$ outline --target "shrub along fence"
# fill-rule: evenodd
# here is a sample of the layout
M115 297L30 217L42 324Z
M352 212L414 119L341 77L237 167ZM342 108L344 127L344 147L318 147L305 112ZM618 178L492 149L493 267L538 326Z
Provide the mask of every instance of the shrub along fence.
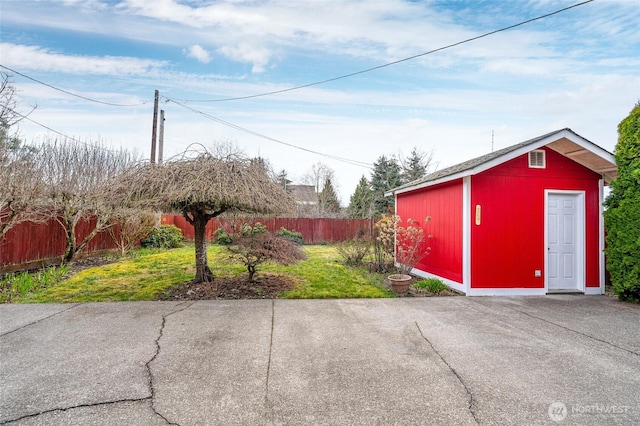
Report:
M367 236L371 236L374 222L368 219L342 219L320 218L250 218L251 223L260 222L271 232L276 232L283 227L290 231L301 232L305 244L317 244L349 240L362 233ZM162 215L162 223L174 225L181 229L184 237L189 240L194 240L194 227L186 221L182 215ZM209 222L206 229L206 240L213 240L215 231L222 226L229 231L230 225L224 218L216 218Z
M45 223L23 222L10 229L0 241L0 273L8 272L46 265L60 263L66 247L66 235L57 222L51 220ZM250 218L253 222L258 221L264 224L269 231L276 232L282 227L302 233L305 244L315 244L348 240L361 233L370 236L373 228L373 221L366 219L291 218ZM81 257L116 249L116 246L106 231L93 238L77 257ZM182 216L172 215L162 215L162 224L172 224L180 228L186 240L194 240L194 229ZM229 224L223 219L213 219L207 226L206 235L208 240L212 240L214 232L221 226L229 229ZM92 228L90 222L81 222L77 228L77 238L80 242Z

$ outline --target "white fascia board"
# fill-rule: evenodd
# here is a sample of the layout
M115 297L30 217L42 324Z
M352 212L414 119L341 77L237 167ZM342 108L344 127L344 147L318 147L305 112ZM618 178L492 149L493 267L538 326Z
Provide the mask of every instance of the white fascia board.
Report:
M576 142L576 135L568 130L561 130L545 138L527 145L519 148L487 162L479 165L472 169L472 174L477 174L514 159L529 152L540 148L550 144L560 139L565 138L582 146L587 150L596 146L580 137L584 144Z
M563 130L560 134L567 139L575 143L585 149L614 164L616 164L615 158L614 154L613 154L593 143L573 133L566 130Z
M394 192L396 195L421 189L432 186L466 177L473 174L473 169L467 170L450 175L431 181L425 182L415 186L404 188L400 190Z
M431 181L426 182L410 187L405 188L387 193L389 195L396 194L400 194L417 190L447 182L468 176L477 174L523 155L531 151L548 145L560 139L565 138L587 150L616 165L614 155L587 140L568 130L564 129L550 135L545 138L519 148L494 159L481 164L475 167L447 176Z

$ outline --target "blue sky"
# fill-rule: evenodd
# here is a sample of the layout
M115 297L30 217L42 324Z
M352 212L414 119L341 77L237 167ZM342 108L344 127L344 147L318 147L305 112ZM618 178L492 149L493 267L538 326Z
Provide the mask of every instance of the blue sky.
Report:
M370 169L329 158L337 156L371 165L381 155L407 154L414 146L425 152L432 151L441 168L490 152L493 138L495 150L566 126L612 152L617 139L617 125L640 98L640 2L629 0L598 0L520 27L374 71L320 85L262 97L232 101L211 101L260 94L333 78L413 56L570 6L581 1L530 0L512 1L291 0L287 1L74 0L56 1L1 0L0 7L0 64L27 76L84 97L124 106L104 105L64 94L12 72L23 113L38 105L30 119L82 141L102 141L106 146L130 148L149 158L154 90L159 89L165 115L165 159L196 143L210 146L215 142L232 141L248 154L266 157L277 171L285 168L296 184L318 161L334 169L342 203L346 205L361 175L370 176ZM25 119L19 127L27 142L59 136ZM206 116L218 118L267 137L323 154L314 154L226 126Z

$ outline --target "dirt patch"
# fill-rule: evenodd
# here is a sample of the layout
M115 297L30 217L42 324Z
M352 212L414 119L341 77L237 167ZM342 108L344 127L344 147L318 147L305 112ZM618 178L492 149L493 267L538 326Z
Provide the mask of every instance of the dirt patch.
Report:
M68 263L69 271L68 277L81 271L90 268L102 266L108 264L113 263L119 260L119 259L113 256L97 256L93 257L80 258L75 259Z
M274 274L263 274L259 276L255 283L250 283L246 274L230 277L216 277L214 281L210 283L202 283L194 284L189 282L174 287L161 293L159 300L200 300L223 299L273 299L278 297L280 293L292 289L296 283L294 279L290 277Z

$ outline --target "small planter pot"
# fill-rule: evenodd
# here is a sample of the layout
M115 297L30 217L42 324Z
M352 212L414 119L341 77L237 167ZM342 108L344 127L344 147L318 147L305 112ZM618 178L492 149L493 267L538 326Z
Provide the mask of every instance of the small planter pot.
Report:
M409 288L412 278L410 275L402 274L394 274L388 277L392 290L396 293L403 294L408 292Z

